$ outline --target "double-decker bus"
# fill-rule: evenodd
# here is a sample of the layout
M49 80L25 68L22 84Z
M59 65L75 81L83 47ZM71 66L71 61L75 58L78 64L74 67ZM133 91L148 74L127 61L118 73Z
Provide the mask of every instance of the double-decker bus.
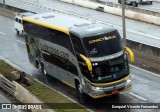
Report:
M81 95L86 94L94 98L98 98L119 93L119 92L126 91L131 89L131 79L128 60L128 56L130 56L130 61L134 61L134 56L131 50L123 45L121 36L117 30L111 27L104 24L95 22L96 21L87 20L70 15L63 14L50 12L48 13L37 14L27 17L23 17L23 23L25 34L25 38L29 60L31 64L37 68L45 75L49 75L76 89L77 89L77 93Z

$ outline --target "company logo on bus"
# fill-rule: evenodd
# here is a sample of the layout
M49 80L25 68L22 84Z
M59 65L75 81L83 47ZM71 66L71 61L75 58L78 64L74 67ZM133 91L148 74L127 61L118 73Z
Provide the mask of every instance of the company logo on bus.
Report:
M112 76L115 80L117 78L117 74L113 74Z
M117 37L114 35L112 36L107 36L93 40L91 40L90 39L89 44L97 43L103 41L113 39Z

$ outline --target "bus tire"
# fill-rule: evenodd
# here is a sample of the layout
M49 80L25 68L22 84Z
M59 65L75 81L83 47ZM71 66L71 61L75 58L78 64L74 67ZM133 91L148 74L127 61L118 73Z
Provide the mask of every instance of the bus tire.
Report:
M42 68L42 74L46 76L48 75L48 74L44 65L45 64L41 64Z
M42 74L42 67L41 63L38 62L37 65L37 67L40 73L41 72Z
M82 86L78 80L75 81L77 94L79 98L81 98L85 95L84 94L82 90Z
M48 75L47 72L47 71L43 63L40 63L41 68L40 69L42 74L46 76Z

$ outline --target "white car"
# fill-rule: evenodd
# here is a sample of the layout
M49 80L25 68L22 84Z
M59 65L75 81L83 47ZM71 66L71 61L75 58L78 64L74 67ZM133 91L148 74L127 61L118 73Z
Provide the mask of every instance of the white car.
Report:
M25 12L23 13L15 13L16 17L15 15L15 19L14 24L17 35L19 35L21 32L23 35L24 30L23 32L23 28L22 17L25 16L29 16L34 14L36 13L29 12Z

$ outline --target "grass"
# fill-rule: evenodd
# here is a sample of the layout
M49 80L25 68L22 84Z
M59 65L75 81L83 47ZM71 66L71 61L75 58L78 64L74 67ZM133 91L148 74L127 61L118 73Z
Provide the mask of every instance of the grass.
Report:
M35 84L28 86L24 87L39 99L43 102L47 104L48 107L49 105L49 107L54 109L54 111L59 112L87 112L89 111L79 105L75 103L74 103L62 95L50 88L46 86L39 83L35 83ZM0 72L3 76L12 81L14 79L14 75L11 72L15 71L15 69L4 61L2 60L0 60ZM56 109L55 107L56 105ZM72 108L74 109L71 109Z
M5 77L11 81L13 80L15 76L10 72L16 71L15 70L13 67L6 63L2 60L0 60L0 73Z
M57 92L53 90L52 89L45 86L41 84L37 83L36 84L26 87L26 89L27 89L38 98L45 103L47 103L50 108L55 108L53 107L57 106L55 107L60 109L53 109L57 112L87 112L89 111L79 105L75 103L74 103L68 99ZM69 108L74 108L72 109ZM61 104L58 104L59 103ZM68 109L65 109L66 108Z

